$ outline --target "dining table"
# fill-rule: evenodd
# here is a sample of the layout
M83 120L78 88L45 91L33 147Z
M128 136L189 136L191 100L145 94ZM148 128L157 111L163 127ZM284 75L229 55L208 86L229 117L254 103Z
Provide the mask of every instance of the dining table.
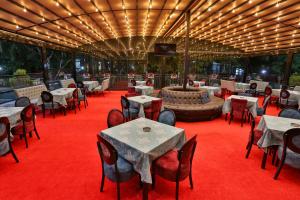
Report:
M298 103L300 109L300 91L292 90L288 90L288 91L290 94L289 100L292 100L296 102L294 103ZM280 95L281 89L272 89L272 96L280 97Z
M139 112L138 116L141 117L145 117L144 108L145 108L151 105L152 100L159 100L160 98L153 97L145 95L142 95L138 96L128 97L128 100L131 102L135 103L139 105Z
M208 92L210 96L214 96L215 93L220 93L221 92L221 88L220 87L210 86L200 86L200 88L206 89Z
M25 107L0 107L0 117L7 117L10 123L10 126L11 128L17 126L21 120L21 113L24 108ZM9 151L9 144L7 140L8 140L7 138L0 142L0 156L3 155ZM0 136L3 134L1 130L3 130L4 127L0 126Z
M236 95L230 95L225 101L223 105L222 111L224 115L231 112L231 99L240 99L247 100L247 107L248 109L251 113L253 117L256 117L257 115L258 102L258 98L256 97L252 97Z
M73 94L73 91L77 88L61 88L57 89L49 92L53 95L53 101L59 103L61 105L66 107L68 104L67 105L67 100L68 98L72 98ZM38 105L42 105L43 103L41 97L38 100ZM80 90L79 91L80 93Z
M258 140L257 145L261 148L267 148L272 146L283 145L283 134L288 130L294 128L299 128L300 126L300 120L298 119L294 119L275 116L265 115L263 115L260 120L259 125L258 123L257 130L259 130L263 132L263 133L262 137Z
M134 86L137 93L143 95L149 95L153 94L154 88L151 86L145 86L141 85L139 86Z
M148 188L150 184L152 184L151 168L152 162L169 151L175 148L181 148L186 140L185 131L184 129L171 126L155 121L140 117L136 119L111 128L106 129L101 131L100 135L114 146L120 156L128 161L132 164L135 171L140 174L141 180L143 184L143 199L148 199Z
M93 89L99 86L99 82L97 81L83 81L84 86L88 88L86 89L90 92L94 90Z

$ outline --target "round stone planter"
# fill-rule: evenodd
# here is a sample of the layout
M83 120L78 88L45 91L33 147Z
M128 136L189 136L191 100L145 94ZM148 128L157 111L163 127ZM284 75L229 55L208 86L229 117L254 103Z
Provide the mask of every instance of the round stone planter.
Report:
M224 103L224 100L220 98L212 96L210 97L208 92L206 89L194 88L189 88L184 92L182 87L166 87L162 89L162 95L164 108L173 110L175 114L178 121L198 121L211 120L219 116L222 112L222 107Z

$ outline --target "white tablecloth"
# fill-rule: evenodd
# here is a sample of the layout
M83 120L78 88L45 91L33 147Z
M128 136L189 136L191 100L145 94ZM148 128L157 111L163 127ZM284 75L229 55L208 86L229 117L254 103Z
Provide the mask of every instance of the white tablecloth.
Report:
M246 99L248 101L247 106L247 107L252 114L254 118L255 117L257 116L258 99L259 98L254 97L250 97L234 95L232 95L226 99L224 103L222 111L223 111L223 114L230 113L231 111L231 100L232 98L239 99Z
M99 82L97 81L83 81L83 83L87 88L89 92L90 90L90 92L95 88L99 86Z
M300 106L300 93L299 91L287 90L290 92L290 96L289 99L297 101L299 106ZM281 89L272 89L272 95L279 97L280 97L280 93Z
M57 102L63 106L67 106L67 102L66 99L71 98L74 90L76 89L74 88L60 88L55 90L54 90L50 92L53 96L53 101L56 102ZM41 97L38 100L38 105L42 105L43 103Z
M128 100L132 102L138 103L140 107L139 112L139 117L145 117L144 108L150 106L153 99L154 100L159 100L160 98L151 97L151 96L142 95L140 96L129 97Z
M146 86L146 81L136 81L136 86Z
M145 95L149 95L153 94L153 92L154 88L151 86L135 86L135 89L138 94Z
M25 107L0 107L0 117L6 117L9 119L10 125L11 128L16 126L21 120L20 114L24 108ZM8 152L9 148L9 145L7 139L5 139L1 142L0 143L0 155L3 155ZM1 131L3 127L0 127L0 134L2 134L2 131Z
M275 145L282 145L283 143L283 135L288 129L297 128L293 126L292 123L299 124L300 126L300 120L296 119L286 118L274 116L264 115L263 116L260 120L259 125L258 123L257 129L263 132L263 136L258 141L257 145L262 148L266 148Z
M220 93L221 92L221 88L220 87L206 86L200 86L200 88L207 89L209 93L210 96L214 96L214 93Z
M133 164L135 171L139 173L141 177L142 182L152 184L151 169L150 171L152 161L163 155L170 150L176 147L179 148L184 144L185 140L185 136L184 129L178 128L160 123L155 121L143 118L139 118L137 119L102 131L101 135L113 145L117 149L118 154ZM152 131L148 132L144 132L143 129L145 127L150 127Z

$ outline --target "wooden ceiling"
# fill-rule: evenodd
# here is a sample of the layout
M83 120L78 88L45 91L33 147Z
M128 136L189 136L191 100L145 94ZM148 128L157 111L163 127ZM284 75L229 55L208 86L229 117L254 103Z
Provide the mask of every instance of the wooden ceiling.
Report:
M195 41L206 41L210 43L228 46L240 53L249 54L265 52L270 53L282 50L298 49L300 45L300 0L1 0L0 7L0 29L9 33L25 36L69 48L80 48L95 44L106 44L97 47L113 52L105 55L121 54L117 51L125 52L136 47L129 47L123 38L129 38L137 37L147 39L146 46L143 51L152 51L153 44L159 39L172 38L176 41L185 36L185 24L184 13L187 9L191 9L191 28L190 37ZM116 41L119 45L112 45L112 40Z

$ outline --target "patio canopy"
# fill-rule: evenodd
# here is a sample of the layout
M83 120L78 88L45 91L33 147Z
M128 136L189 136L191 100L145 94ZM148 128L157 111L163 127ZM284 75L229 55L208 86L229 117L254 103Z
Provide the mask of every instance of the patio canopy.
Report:
M257 53L275 53L279 51L296 51L300 46L300 0L47 0L2 0L0 7L0 38L22 40L27 42L45 44L63 48L79 49L97 55L110 57L121 56L127 56L131 54L138 54L142 56L153 50L153 45L158 41L162 42L177 43L179 52L184 50L179 46L184 43L182 39L185 35L186 26L184 14L187 10L191 10L191 26L190 37L192 41L191 47L195 54L203 54L207 53L216 54L245 55Z

